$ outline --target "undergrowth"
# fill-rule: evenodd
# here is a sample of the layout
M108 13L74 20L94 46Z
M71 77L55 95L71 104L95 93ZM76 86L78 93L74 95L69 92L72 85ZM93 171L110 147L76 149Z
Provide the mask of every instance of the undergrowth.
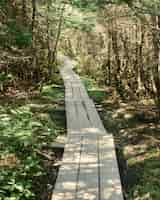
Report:
M8 101L3 101L0 107L0 200L28 200L47 199L47 191L52 189L55 179L57 169L54 169L53 164L57 160L57 155L52 146L54 139L60 134L64 134L65 130L65 119L61 112L64 112L63 104L59 105L59 101L63 100L64 96L64 89L55 87L54 85L49 85L44 87L41 95L35 98L33 97L26 100L17 100L12 103L8 103ZM51 160L46 159L51 156ZM57 111L58 108L61 111Z
M94 100L97 106L100 115L105 127L108 132L113 134L114 136L119 166L124 193L126 200L160 200L160 169L159 171L160 165L160 135L159 137L160 125L156 119L156 112L155 114L156 106L154 105L142 105L144 104L132 101L124 101L117 96L114 88L104 87L105 86L100 87L100 86L90 79L82 77L89 94Z

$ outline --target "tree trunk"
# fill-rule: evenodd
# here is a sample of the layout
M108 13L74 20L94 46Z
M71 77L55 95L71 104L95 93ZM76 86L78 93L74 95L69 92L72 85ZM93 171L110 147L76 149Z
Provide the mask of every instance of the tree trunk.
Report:
M34 36L33 37L34 34L35 20L36 16L36 0L32 0L32 23L31 27L32 33L32 39Z
M26 24L27 18L27 13L26 0L22 0L22 14L23 24L27 25Z
M153 75L155 85L156 89L155 94L155 99L158 109L158 115L160 119L160 51L159 36L160 38L159 33L160 35L159 30L153 30L153 40L154 54L153 59L154 57ZM153 24L156 29L160 29L160 16L153 16L152 19Z
M108 64L107 62L108 70L108 85L111 86L111 81L112 83L111 76L111 34L109 28L108 31Z
M114 27L114 30L112 27L112 46L115 57L116 65L114 73L115 83L115 84L117 88L118 89L119 89L120 83L120 74L121 66L121 62L119 54L118 44L117 35L117 27Z
M32 43L33 57L33 64L32 62L33 68L36 68L37 62L36 44L35 29L35 25L36 11L36 0L32 0L32 23L31 27L32 35Z
M62 5L64 6L62 6L59 20L58 29L57 33L56 40L53 53L53 62L55 62L57 50L60 37L61 33L62 25L63 21L63 17L65 8L65 4Z
M46 21L47 25L47 42L48 56L48 63L49 77L52 77L53 73L53 68L52 61L53 63L52 52L51 46L50 35L50 19L49 21L50 8L52 1L53 0L47 0L47 17Z
M138 79L138 92L139 96L143 96L145 91L145 80L144 73L143 58L143 53L144 39L145 33L143 25L142 26L141 24L140 29L141 27L140 32L141 35L140 42L138 50L139 55L138 58L138 77L137 75Z

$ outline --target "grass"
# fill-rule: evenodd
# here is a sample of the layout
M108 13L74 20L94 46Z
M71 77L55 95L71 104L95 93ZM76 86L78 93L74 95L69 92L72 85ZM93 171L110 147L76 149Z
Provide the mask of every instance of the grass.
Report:
M56 152L52 146L54 139L60 134L65 134L64 104L63 106L64 92L63 86L58 88L53 85L48 85L43 88L42 94L36 97L28 98L27 100L21 99L12 102L12 103L7 100L3 100L0 109L0 185L0 200L28 200L47 199L48 193L53 187L57 170L58 169L53 167L54 162L59 159L59 153ZM53 160L47 159L51 157Z
M84 82L87 89L91 97L96 102L99 113L107 130L114 135L115 142L121 177L123 187L126 200L159 200L160 198L160 142L160 138L159 134L160 130L160 125L155 119L155 113L152 108L152 106L146 106L140 105L136 102L124 102L118 98L120 97L115 95L114 88L107 88L101 87L93 81L89 79L84 78Z

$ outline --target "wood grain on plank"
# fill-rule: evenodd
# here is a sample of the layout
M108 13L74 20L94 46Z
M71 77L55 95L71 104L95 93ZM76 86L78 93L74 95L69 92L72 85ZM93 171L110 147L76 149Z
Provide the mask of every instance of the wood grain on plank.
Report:
M67 144L66 145L64 154L63 159L62 166L60 167L58 176L55 187L53 192L52 199L53 200L75 200L77 183L77 178L79 166L80 159L81 145L81 137L76 136L76 137L69 138L69 140Z
M80 166L78 180L78 188L76 198L78 200L99 200L99 192L98 173L98 159L97 152L98 154L97 145L97 141L96 143L97 137L84 136L82 148L82 151L80 161Z
M101 196L101 200L123 200L122 190L121 185L118 167L117 162L114 145L113 138L113 136L111 135L105 135L107 136L99 137L99 155L100 175L100 180Z

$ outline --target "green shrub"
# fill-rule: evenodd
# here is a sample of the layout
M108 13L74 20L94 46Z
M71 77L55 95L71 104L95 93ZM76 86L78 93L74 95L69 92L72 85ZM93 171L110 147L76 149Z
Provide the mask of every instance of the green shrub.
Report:
M0 0L0 8L2 8L6 6L7 2L7 0Z
M0 91L3 91L5 87L12 79L13 78L11 74L6 74L3 72L1 72L0 75Z
M17 24L15 20L9 20L6 27L4 29L3 27L3 32L0 33L2 36L3 41L2 45L9 46L11 45L16 46L20 48L24 48L30 46L32 43L32 34L29 29L21 25Z

